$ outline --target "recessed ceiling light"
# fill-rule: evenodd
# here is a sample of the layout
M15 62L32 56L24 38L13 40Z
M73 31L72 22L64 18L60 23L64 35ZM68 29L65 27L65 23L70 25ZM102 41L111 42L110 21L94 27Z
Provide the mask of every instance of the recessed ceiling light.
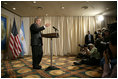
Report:
M62 6L61 9L64 9L66 7Z
M48 14L45 15L48 16Z
M109 10L109 8L106 8L106 10Z
M16 8L13 8L13 10L16 10Z
M41 6L37 7L37 9L43 10L43 7L39 7Z
M8 3L4 2L5 5L8 5L6 4Z
M36 2L37 1L33 1L34 5Z
M88 6L82 6L84 7L80 7L83 9L88 9Z

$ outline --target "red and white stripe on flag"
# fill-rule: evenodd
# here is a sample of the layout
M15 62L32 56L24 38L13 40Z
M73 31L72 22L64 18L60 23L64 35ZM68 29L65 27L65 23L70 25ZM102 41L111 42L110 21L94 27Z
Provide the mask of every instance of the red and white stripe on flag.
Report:
M17 58L21 52L22 51L21 46L18 35L18 33L15 37L11 32L10 37L9 46L12 52L14 58Z

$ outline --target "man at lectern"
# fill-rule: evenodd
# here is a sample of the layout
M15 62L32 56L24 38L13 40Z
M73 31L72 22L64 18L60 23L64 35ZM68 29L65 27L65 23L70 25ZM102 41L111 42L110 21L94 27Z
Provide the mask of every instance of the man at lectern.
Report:
M42 59L43 53L42 47L43 43L42 45L42 40L41 31L45 29L45 27L49 27L51 25L49 24L48 23L43 26L41 26L41 20L38 16L37 18L35 18L34 22L30 27L31 35L31 39L32 53L32 61L33 69L41 69L41 66L39 65Z

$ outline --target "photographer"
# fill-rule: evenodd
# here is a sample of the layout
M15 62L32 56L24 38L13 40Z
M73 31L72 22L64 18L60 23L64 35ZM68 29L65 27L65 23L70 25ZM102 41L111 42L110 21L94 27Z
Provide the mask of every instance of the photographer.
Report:
M111 51L109 45L110 38L110 34L114 33L112 32L117 32L117 23L111 23L113 24L108 24L107 28L108 26L108 30L104 30L103 35L103 41L100 42L100 45L102 49L101 48L102 52L100 52L103 57L103 52L106 50L110 51L109 52L109 54L112 54L110 53ZM103 67L105 62L104 58L104 56L101 60L100 64L103 69L105 67ZM110 55L110 56L111 56L112 55Z
M80 47L80 51L77 57L78 58L87 58L88 56L86 53L85 47L87 47L86 43L85 45L79 45L81 44L77 45Z
M99 28L96 33L96 31L94 32L95 36L95 40L98 40L96 39L100 37L97 35L102 34L102 32Z
M105 30L104 32L103 39L104 42L109 42L110 31L109 30Z
M101 33L98 33L98 37L95 42L95 46L98 50L99 54L100 52L100 57L103 58L103 54L104 50L106 50L109 46L108 47L109 41L110 31L106 29L105 31L104 29L104 33L103 37Z
M108 49L104 51L104 56L105 62L104 66L103 70L104 68L103 72L102 77L109 78L113 78L111 77L116 78L117 78L117 32L115 31L116 32L112 32L110 36L110 41L109 46L110 50L108 50Z
M81 60L78 64L78 62L74 62L74 65L86 64L89 65L99 65L100 59L100 57L99 52L98 52L96 47L91 43L89 44L88 45L90 49L89 51L88 47L85 47L86 52L89 57L89 58Z
M103 40L102 34L100 33L98 33L98 37L95 42L95 46L98 50L98 51L100 54L101 59L103 57L103 53L104 49L101 43Z

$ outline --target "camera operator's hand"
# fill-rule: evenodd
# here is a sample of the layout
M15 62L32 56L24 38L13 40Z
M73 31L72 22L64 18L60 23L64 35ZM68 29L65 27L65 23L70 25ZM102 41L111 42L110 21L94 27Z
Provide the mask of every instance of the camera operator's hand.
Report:
M108 64L109 62L108 56L108 52L105 50L103 54L103 55L105 59L105 63Z
M90 51L89 51L88 47L84 47L85 50L87 55L90 55Z
M85 50L88 50L88 47L84 47Z

